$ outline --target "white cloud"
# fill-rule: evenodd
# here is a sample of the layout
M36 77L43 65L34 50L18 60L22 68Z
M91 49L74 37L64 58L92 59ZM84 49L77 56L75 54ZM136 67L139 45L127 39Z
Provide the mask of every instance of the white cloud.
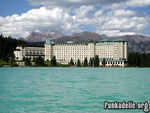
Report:
M126 2L126 5L129 7L139 7L150 6L150 0L130 0Z
M42 7L38 9L33 9L21 15L13 14L15 15L4 17L6 18L0 17L0 32L4 34L5 35L11 35L15 37L25 37L31 33L29 32L31 32L37 29L40 31L42 31L50 29L54 29L59 30L65 34L71 34L75 32L81 32L83 27L91 26L95 28L97 33L104 34L111 36L125 35L128 34L136 34L143 33L147 26L149 25L150 19L149 17L143 14L139 14L136 12L128 9L128 10L124 8L118 8L116 9L114 8L110 10L104 9L105 8L98 9L93 6L83 6L77 7L70 10L63 8L58 7L52 8Z
M53 7L57 6L62 7L73 7L85 5L100 5L105 9L111 8L112 9L116 9L122 7L120 8L127 7L135 7L133 8L139 7L150 6L150 0L27 0L31 5L38 6L40 5L48 7Z
M83 18L84 17L88 16L89 11L95 10L94 9L94 7L92 6L82 6L80 7L73 10L75 11L73 11L77 17Z
M132 32L120 32L120 30L104 30L102 31L97 31L97 33L109 34L107 35L110 36L117 36L130 35L134 35L138 33Z
M86 5L95 5L100 4L101 5L105 4L109 4L113 3L122 2L122 0L26 0L32 5L36 5L34 6L38 5L51 6L67 6L68 7L75 6L79 5L77 6Z
M0 28L0 32L1 32L6 35L20 36L24 37L26 36L32 31L36 29L42 30L47 29L57 29L61 30L62 28L60 27L66 23L68 23L69 24L73 19L69 14L65 12L66 11L62 9L57 7L50 10L45 8L46 7L42 7L39 9L33 9L29 11L28 12L21 15L20 16L15 14L16 15L8 16L5 18L0 17L0 26L3 26L1 27Z
M117 10L112 10L108 12L103 16L101 16L103 22L100 23L103 23L98 26L97 27L96 32L102 34L108 34L106 35L111 36L128 35L126 34L130 35L143 33L145 29L149 24L150 18L144 15L140 15L135 12L130 10L120 9L119 10L115 9Z
M118 9L124 9L131 8L135 8L139 7L137 8L148 6L150 6L150 0L122 0L122 2L112 2L112 4L108 4L102 5L103 10L104 9L108 9L106 10L111 9L111 10Z

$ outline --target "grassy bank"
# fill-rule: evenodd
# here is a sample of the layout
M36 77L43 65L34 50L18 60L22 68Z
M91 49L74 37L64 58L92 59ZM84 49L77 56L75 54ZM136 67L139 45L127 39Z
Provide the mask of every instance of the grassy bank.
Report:
M69 65L64 64L56 63L56 66L52 66L50 61L44 61L45 66L52 67L69 67Z
M10 64L10 62L5 62L7 61L0 60L0 67L8 66L8 67L12 66Z
M44 65L42 66L37 66L33 65L28 67L69 67L69 66L64 64L56 63L56 66L52 66L50 61L44 61ZM0 60L0 67L14 67L14 66L17 67L19 66L16 65L14 65L12 66L10 62L11 61L7 62L3 60ZM20 62L24 62L22 61L17 61ZM25 65L24 67L26 67Z

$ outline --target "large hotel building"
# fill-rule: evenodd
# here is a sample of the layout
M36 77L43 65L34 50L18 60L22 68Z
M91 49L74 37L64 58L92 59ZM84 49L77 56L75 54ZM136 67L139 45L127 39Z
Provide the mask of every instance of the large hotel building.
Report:
M46 61L50 61L51 60L53 56L55 56L57 61L58 62L62 64L68 64L72 58L75 64L76 64L78 59L83 63L85 58L89 59L95 57L93 56L98 55L99 57L99 62L100 66L104 65L102 63L104 60L105 58L105 66L107 67L116 66L123 67L126 65L127 59L127 41L123 39L119 38L121 39L118 39L111 41L107 39L104 39L102 40L98 43L89 43L85 44L81 43L74 43L70 41L66 43L60 44L56 44L49 40L45 42L45 48L39 47L17 47L15 52L14 50L16 60L22 60L23 58L24 57L31 58L31 60L39 56L42 56Z

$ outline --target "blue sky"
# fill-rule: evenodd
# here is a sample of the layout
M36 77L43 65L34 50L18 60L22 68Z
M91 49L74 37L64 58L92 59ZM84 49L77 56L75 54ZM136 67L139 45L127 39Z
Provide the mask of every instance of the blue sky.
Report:
M36 7L31 6L26 0L1 0L0 9L0 16L4 17L9 16L15 14L19 14L19 15L23 13L27 12L27 11L32 9Z
M56 0L1 0L0 9L0 33L3 33L5 35L10 35L15 38L24 37L28 36L32 31L36 30L43 31L53 29L58 30L67 35L78 32L87 31L95 32L101 34L105 34L109 36L132 35L137 34L150 35L150 0L110 0L96 0L90 1L92 0L62 0L64 1Z
M139 12L144 13L149 16L150 16L150 6L144 6L146 7L138 8L131 8L134 10Z

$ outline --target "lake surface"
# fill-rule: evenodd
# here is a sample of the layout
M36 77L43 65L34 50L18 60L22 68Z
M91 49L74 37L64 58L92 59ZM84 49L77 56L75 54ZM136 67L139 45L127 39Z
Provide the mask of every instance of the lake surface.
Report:
M108 101L111 102L116 101L120 102L124 101L143 102L148 101L150 104L150 68L0 68L0 113L61 113L129 113L133 112L138 113L143 113L143 110L104 110L104 101Z

